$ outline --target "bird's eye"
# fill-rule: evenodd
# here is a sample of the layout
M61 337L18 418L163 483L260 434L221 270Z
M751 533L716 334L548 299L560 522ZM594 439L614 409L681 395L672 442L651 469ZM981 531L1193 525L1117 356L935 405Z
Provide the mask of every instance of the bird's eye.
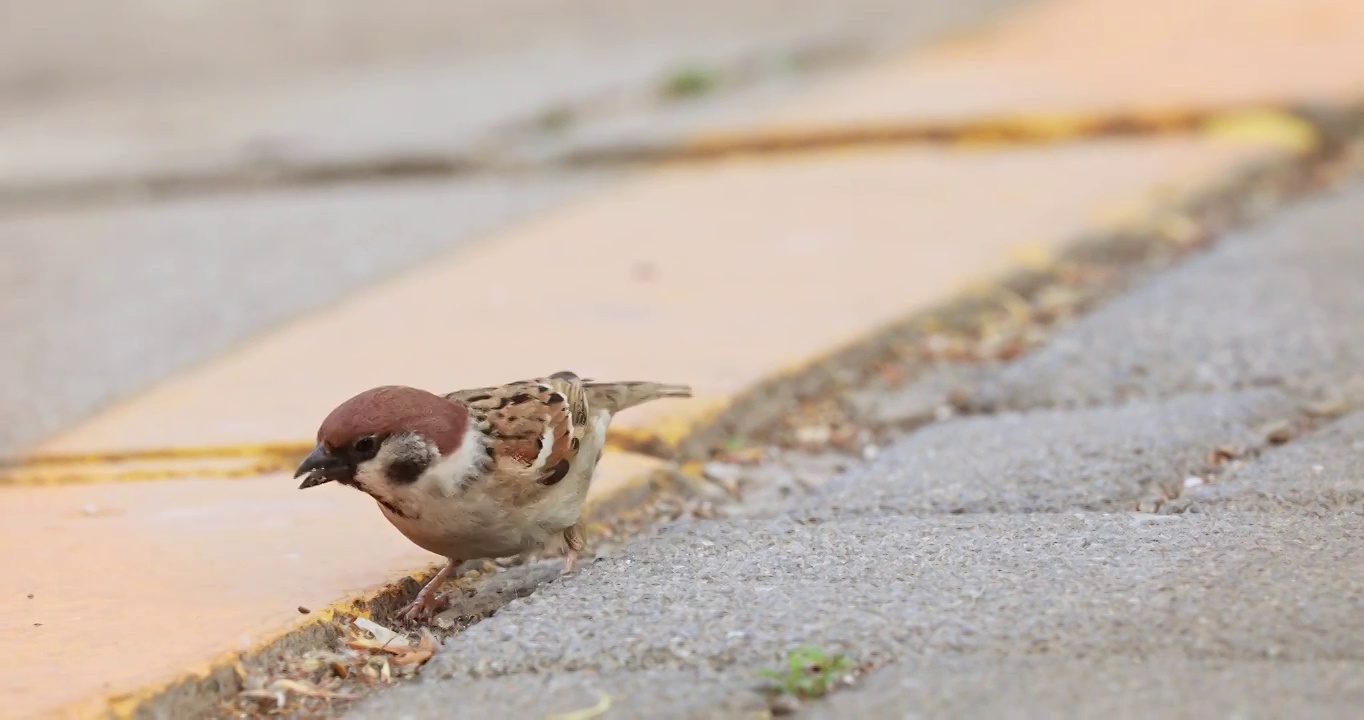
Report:
M355 454L366 458L375 454L378 449L378 440L373 436L366 436L357 440L354 445L354 450Z

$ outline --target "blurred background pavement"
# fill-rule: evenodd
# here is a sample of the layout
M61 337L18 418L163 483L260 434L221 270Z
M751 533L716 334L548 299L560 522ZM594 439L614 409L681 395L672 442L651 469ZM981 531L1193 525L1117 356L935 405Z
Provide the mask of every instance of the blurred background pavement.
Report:
M170 2L135 0L114 5L86 0L3 0L0 4L0 325L6 338L0 373L14 380L0 387L0 452L13 452L161 378L228 351L243 340L469 241L492 229L612 180L614 174L485 176L446 168L440 162L502 148L685 132L751 114L797 90L880 56L985 20L1022 0L700 0L684 3L659 0L499 0L371 2ZM325 169L339 163L359 169L356 183L255 183L262 168Z

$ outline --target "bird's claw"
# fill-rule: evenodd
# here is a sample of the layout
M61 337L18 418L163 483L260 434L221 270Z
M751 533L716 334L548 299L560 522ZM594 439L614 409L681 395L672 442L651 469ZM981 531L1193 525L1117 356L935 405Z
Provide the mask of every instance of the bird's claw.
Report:
M399 618L411 623L424 622L428 621L446 605L446 598L444 594L422 590L413 602L403 607L399 612Z

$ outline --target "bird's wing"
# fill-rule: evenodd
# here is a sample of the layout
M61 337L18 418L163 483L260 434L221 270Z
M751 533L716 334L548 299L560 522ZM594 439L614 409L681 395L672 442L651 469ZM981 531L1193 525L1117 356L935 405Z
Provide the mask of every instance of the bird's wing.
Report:
M588 427L588 406L581 380L571 373L557 373L547 377L509 383L504 385L455 391L446 395L448 399L461 402L468 407L475 426L487 439L487 451L492 462L490 473L513 483L521 480L544 486L554 485L563 479L571 469Z

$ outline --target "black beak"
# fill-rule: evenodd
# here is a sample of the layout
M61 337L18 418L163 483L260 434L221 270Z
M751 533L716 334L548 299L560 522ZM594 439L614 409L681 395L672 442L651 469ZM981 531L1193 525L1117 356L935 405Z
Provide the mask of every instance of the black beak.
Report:
M346 462L332 454L325 445L319 443L309 455L300 464L294 475L295 479L307 473L307 476L300 485L298 489L305 489L349 477L353 474L353 469Z

